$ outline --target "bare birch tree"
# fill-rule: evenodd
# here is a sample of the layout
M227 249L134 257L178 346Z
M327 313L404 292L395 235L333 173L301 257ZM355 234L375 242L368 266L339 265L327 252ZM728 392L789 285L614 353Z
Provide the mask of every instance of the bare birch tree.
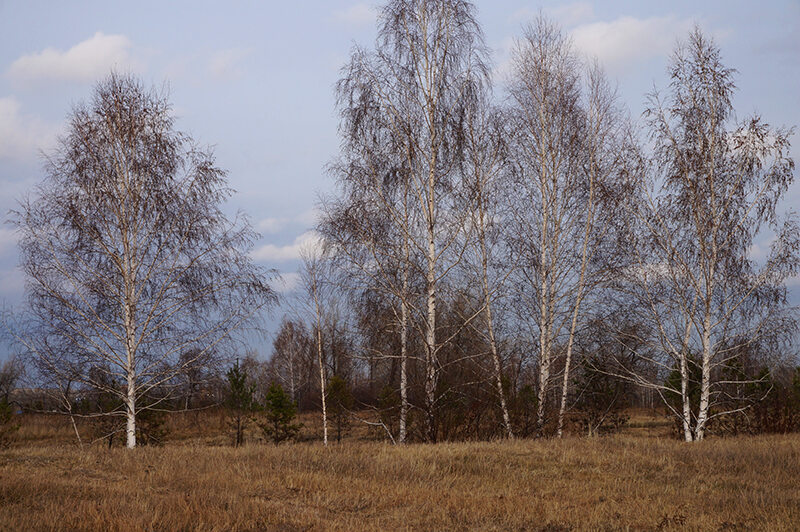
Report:
M273 343L273 354L270 360L274 377L287 389L293 402L297 403L300 388L305 384L303 380L304 376L303 369L310 348L309 333L302 321L283 318L277 335Z
M629 174L629 158L636 155L627 118L600 65L596 61L585 67L582 122L583 130L580 146L582 162L578 170L578 178L583 182L577 191L584 211L577 221L580 251L572 278L572 300L568 303L571 316L567 334L557 426L557 436L562 438L571 374L572 357L579 326L588 320L584 302L616 276L630 261L624 241L619 238L623 231L623 218L628 214L637 178ZM602 308L595 308L594 313L600 316L604 313ZM600 303L595 300L595 306L600 307Z
M540 16L517 43L509 89L511 100L515 202L513 228L509 233L518 266L518 301L533 330L531 336L538 344L537 430L541 435L544 426L553 365L559 355L565 357L557 425L558 436L562 434L574 341L580 325L585 322L584 301L614 270L614 261L610 259L608 242L613 239L628 188L621 158L624 154L625 118L615 95L597 64L588 64L578 57L569 40L558 27Z
M503 200L502 195L506 189L502 181L506 175L507 147L504 138L507 133L500 110L491 106L488 92L481 95L476 105L466 111L464 140L465 154L462 168L465 182L465 195L464 208L470 215L469 222L472 229L469 241L472 249L467 261L469 275L475 275L479 280L483 312L482 324L490 351L493 367L492 377L496 391L505 434L509 439L514 437L503 381L503 366L496 333L496 316L495 303L505 292L505 283L514 268L512 257L507 249L503 249L500 233L505 227L509 216L507 209L509 202Z
M666 100L655 93L645 114L655 149L651 175L642 192L642 204L637 211L638 230L637 263L628 276L637 304L634 309L650 331L648 360L666 372L677 371L680 375L680 391L663 382L651 382L638 375L629 376L641 384L655 388L665 399L671 392L681 394L681 408L671 408L682 425L685 441L703 440L710 420L731 410L725 388L732 383L726 372L743 352L770 344L775 349L788 332L795 330L797 320L787 304L786 278L797 273L800 256L800 227L792 216L781 219L778 209L782 198L794 178L794 162L789 156L791 130L771 128L756 116L736 124L732 104L735 71L723 65L719 48L696 27L675 50L669 68L670 90ZM754 241L773 234L767 257L758 261L751 253ZM699 373L699 404L689 404L693 373Z
M465 107L473 104L477 88L487 83L486 52L480 29L474 18L472 5L462 0L393 0L382 9L375 52L356 50L340 87L340 99L357 119L372 115L381 126L375 133L386 139L394 137L393 145L406 151L393 154L392 161L403 160L406 170L411 225L404 227L404 213L392 205L389 210L397 228L402 228L411 254L423 257L422 275L425 285L424 303L419 309L421 333L424 341L426 439L436 439L435 413L439 370L438 351L448 342L437 336L437 297L442 280L460 260L463 249L458 248L458 236L464 225L465 214L455 208L453 189L459 187L458 163L461 156L461 117ZM400 312L411 310L405 305L400 305Z
M62 382L76 382L102 390L120 399L124 409L113 413L126 418L127 447L136 446L136 419L142 398L160 389L159 401L149 401L143 408L158 408L187 368L222 355L238 331L258 318L260 311L276 300L273 290L265 283L266 273L253 265L248 254L255 235L243 216L231 221L222 213L221 204L232 194L225 184L225 172L217 167L211 152L198 148L189 136L176 130L166 94L144 88L135 77L113 74L97 85L91 102L75 107L69 118L68 130L46 162L46 178L13 216L20 233L21 263L26 277L27 307L17 339L24 347L25 355L39 362L38 367L55 375ZM108 386L107 382L121 382L122 386ZM91 375L106 374L99 381Z
M400 358L400 379L399 388L401 400L397 443L406 442L409 405L408 386L408 334L414 295L411 289L410 278L418 270L417 261L412 258L410 241L412 230L409 160L410 146L408 137L393 135L384 115L368 111L370 103L356 97L364 87L359 84L354 76L348 76L339 83L339 95L342 112L342 156L330 167L338 186L337 196L328 198L322 204L322 218L318 228L325 238L337 267L347 271L351 292L357 297L365 291L373 291L393 300L391 308L400 340L400 353L367 353L370 360ZM347 71L361 67L355 57Z
M325 306L326 302L325 293L327 288L324 268L328 267L325 262L326 258L320 250L309 248L302 251L302 264L300 272L301 281L308 298L306 305L313 323L317 361L319 372L319 381L323 431L323 443L326 447L328 443L328 425L326 388L327 382L327 367L324 350L323 339L323 330L326 321Z

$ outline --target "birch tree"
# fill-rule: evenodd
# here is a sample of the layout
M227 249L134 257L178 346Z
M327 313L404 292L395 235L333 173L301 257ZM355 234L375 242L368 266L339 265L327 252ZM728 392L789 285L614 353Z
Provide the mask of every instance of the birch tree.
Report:
M304 369L307 365L306 361L310 350L310 337L304 323L300 320L292 320L285 317L282 321L277 335L273 343L273 354L270 361L273 375L282 385L288 389L291 400L297 404L300 389L306 386Z
M463 249L458 248L458 236L464 225L464 213L455 208L453 189L459 187L458 163L461 156L461 117L465 107L473 104L477 88L487 83L486 52L480 29L474 18L472 5L462 0L395 0L388 3L381 11L376 47L372 52L357 49L354 53L345 78L340 84L340 93L347 96L342 101L352 110L357 120L364 116L374 116L381 127L373 132L405 151L393 154L392 161L402 160L407 170L406 176L410 226L404 225L405 214L394 206L389 209L393 223L403 232L411 255L422 256L421 274L424 281L424 302L418 308L420 333L424 341L426 439L436 439L435 413L439 370L438 353L447 340L437 336L437 299L442 280L460 260ZM411 310L405 305L400 305L400 312Z
M643 203L637 211L638 230L637 265L628 272L640 317L652 333L648 344L656 351L648 360L680 375L681 408L671 408L681 422L685 441L703 440L710 420L731 411L724 391L732 382L726 370L735 365L738 355L766 345L775 349L797 323L788 303L785 280L798 272L800 229L794 216L780 217L780 202L794 178L794 161L789 157L791 129L769 127L757 115L736 123L732 101L735 92L734 71L723 64L719 48L696 27L676 49L669 67L669 91L665 98L654 92L645 115L655 149L650 176L642 193ZM753 244L772 235L768 254L760 259L752 255ZM691 375L699 373L699 403L694 409L690 403ZM676 392L671 387L634 376L641 384L655 388L663 395Z
M592 291L610 277L616 267L613 245L626 198L631 189L622 160L625 155L626 120L616 96L598 65L581 59L560 29L540 16L526 31L516 45L509 88L513 151L515 216L509 236L518 266L517 298L524 319L530 323L538 357L537 400L537 431L543 432L554 363L559 355L564 361L557 424L558 436L562 434L575 336L586 319L584 304Z
M327 366L325 358L323 339L323 330L326 320L325 307L327 290L324 268L326 267L324 255L317 249L307 248L302 251L302 264L300 272L301 281L308 298L307 305L313 325L314 338L319 372L319 382L323 432L323 445L328 446L328 425L326 388L327 384Z
M464 174L466 195L463 208L470 214L469 223L472 228L467 273L479 279L483 317L482 324L491 355L493 370L491 378L494 382L506 437L514 437L503 381L503 367L496 330L496 302L505 292L505 283L514 268L512 257L504 247L500 233L508 220L508 202L502 199L507 162L507 148L504 138L507 133L500 110L491 106L488 91L478 99L478 104L467 110L465 118L465 156L461 167Z
M388 298L399 338L399 352L371 352L364 355L371 359L399 359L400 372L399 387L401 399L397 443L406 442L409 405L408 380L409 352L409 332L416 295L411 289L411 275L419 275L418 252L412 255L411 238L414 231L410 174L412 150L410 137L392 129L392 117L380 111L381 107L373 100L378 96L372 92L371 77L364 72L368 61L363 52L356 51L337 88L341 117L342 153L330 167L338 188L336 195L325 199L322 205L322 218L319 228L332 252L336 267L348 271L349 288L354 297L363 297L365 291Z
M77 382L114 395L124 407L112 414L125 417L127 447L136 446L136 421L141 399L159 389L159 401L149 402L144 408L160 408L189 367L222 356L243 327L255 323L261 311L275 300L275 294L265 280L268 274L254 265L248 256L255 234L243 216L230 220L221 210L222 204L232 193L211 152L197 147L189 135L176 130L167 95L160 91L147 89L135 77L113 74L96 86L91 102L77 105L69 116L67 131L47 160L45 179L13 215L20 234L21 266L26 278L27 307L17 337L27 356L62 382ZM93 378L89 368L102 368L104 379ZM122 386L105 386L103 382L122 382Z

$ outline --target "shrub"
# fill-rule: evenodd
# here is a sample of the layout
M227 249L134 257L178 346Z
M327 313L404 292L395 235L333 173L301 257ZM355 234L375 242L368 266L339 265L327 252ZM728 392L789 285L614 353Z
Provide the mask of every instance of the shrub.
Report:
M9 402L4 398L0 398L0 448L6 448L12 443L20 426L16 419L13 408Z
M257 405L254 400L255 386L247 382L247 373L245 369L240 367L238 359L226 374L228 385L226 404L229 414L229 425L233 432L234 445L237 447L244 443L244 432Z
M265 396L263 408L265 413L265 417L264 421L258 424L264 433L265 437L272 440L276 445L283 441L294 439L297 435L301 426L293 423L297 412L297 405L283 389L281 385L272 382Z
M337 442L341 442L342 434L348 430L350 425L350 412L353 408L354 400L351 392L345 380L338 376L333 376L330 380L328 386L328 399L330 411L330 418L336 430Z

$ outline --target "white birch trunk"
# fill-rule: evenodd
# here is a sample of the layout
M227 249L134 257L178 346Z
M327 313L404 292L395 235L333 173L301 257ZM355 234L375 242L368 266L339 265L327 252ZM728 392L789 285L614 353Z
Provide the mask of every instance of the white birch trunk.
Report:
M296 403L296 389L294 369L294 360L295 354L294 345L290 350L289 362L290 382L290 390L292 401Z
M537 433L540 437L543 432L547 386L549 381L550 361L549 339L550 333L550 320L548 314L550 289L547 284L546 259L545 243L544 243L547 224L545 216L542 234L542 244L540 258L541 269L542 273L539 315L540 325L540 335L539 339L540 349L539 372L537 399Z
M436 302L435 279L435 245L432 226L429 230L429 238L427 282L427 308L426 331L426 378L425 383L426 405L426 429L428 441L435 441L435 424L434 415L436 384L436 366L435 362L436 336Z
M328 428L326 402L326 390L325 367L323 356L323 351L321 327L320 310L318 300L317 301L317 349L319 369L322 411L323 431L323 443L326 447L328 444Z
M427 301L426 332L426 377L425 384L426 406L426 429L428 441L435 441L435 406L437 379L436 354L436 268L435 215L436 211L435 196L435 171L437 160L435 150L429 160L427 190L427 203L426 207L428 240L426 281ZM431 109L429 118L433 124L433 113ZM434 130L432 137L435 138L436 134Z
M408 354L408 319L409 275L410 246L409 239L409 201L408 197L409 189L409 184L407 178L404 183L403 206L404 210L403 231L403 254L401 298L401 322L400 341L401 345L400 362L400 412L398 442L402 444L406 442L407 434L407 420L409 407L408 398L407 366Z
M401 300L401 322L400 341L401 345L400 362L400 394L401 398L399 427L398 442L402 444L406 442L407 432L408 398L407 381L407 336L408 328L407 324L408 318L408 311L405 299ZM407 295L408 285L408 272L407 267L404 267L403 289L404 299Z
M561 395L557 426L557 437L562 438L568 391L570 370L572 351L574 343L574 339L580 305L580 294L574 309L566 353Z
M585 230L581 263L581 269L578 283L576 299L570 329L567 348L563 378L561 398L558 417L557 432L557 437L562 439L564 419L568 392L571 360L576 328L586 282L586 272L588 257L588 245L590 233L593 227L594 193L593 178L590 184L589 204L588 215Z
M703 440L707 421L709 415L710 399L711 355L712 357L710 336L711 322L710 312L706 311L704 319L704 327L702 341L703 348L702 361L702 369L701 392L697 423L695 430L695 440Z
M502 381L502 370L494 333L490 303L487 293L486 310L488 331L495 372L496 381L496 385L499 397L501 410L506 436L510 439L514 438L513 428L511 422Z
M127 448L134 448L136 445L136 363L134 343L135 333L135 328L133 322L133 313L129 299L126 295L126 301L124 307L124 318L126 333L126 365L127 391L125 399L126 411L126 444Z
M129 371L127 384L128 386L126 404L126 444L127 448L134 448L136 445L136 416L135 393L135 377L132 371Z
M683 411L683 418L682 422L685 442L691 442L693 439L693 433L691 427L691 407L688 389L689 387L689 375L686 351L684 349L680 355L681 390L681 396Z
M485 218L483 210L483 199L480 195L477 200L478 206L478 222L480 246L481 254L485 312L491 352L494 366L495 382L497 389L506 436L510 439L514 438L513 431L502 381L502 369L494 332L492 311L491 308L491 294L489 289L488 274L488 255L486 247L485 224Z
M542 322L540 329L540 353L539 376L537 399L537 432L540 437L543 433L545 413L546 393L549 381L550 365L550 355L548 337L550 333L545 301L543 300L540 306L540 318Z

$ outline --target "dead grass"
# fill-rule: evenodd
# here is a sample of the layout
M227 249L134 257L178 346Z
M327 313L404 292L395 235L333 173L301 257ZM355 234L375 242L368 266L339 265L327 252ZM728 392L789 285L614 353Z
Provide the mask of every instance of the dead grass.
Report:
M632 530L674 529L697 530L796 530L800 521L800 435L717 439L689 445L669 439L649 438L629 434L603 438L397 446L353 440L325 449L318 442L279 446L255 444L236 449L225 446L209 446L190 440L160 448L78 450L71 446L19 446L0 453L0 529L5 530L490 530Z
M166 415L164 426L167 434L166 441L169 445L226 445L232 442L232 434L229 428L226 413L220 409L212 409L170 413ZM48 446L60 444L73 445L77 442L74 430L67 416L57 414L25 413L20 420L20 429L15 436L15 446ZM322 439L322 427L320 414L316 412L304 412L298 415L297 421L301 426L299 441L318 441ZM382 441L386 436L382 429L353 421L344 436L347 440L368 441ZM84 442L91 442L98 432L92 429L92 421L85 418L75 418ZM247 442L254 443L266 443L265 437L256 424L250 422L245 432ZM115 445L122 445L124 438L120 435L115 438ZM329 427L330 437L335 438L334 427ZM102 442L95 442L95 446L102 447L106 444Z

